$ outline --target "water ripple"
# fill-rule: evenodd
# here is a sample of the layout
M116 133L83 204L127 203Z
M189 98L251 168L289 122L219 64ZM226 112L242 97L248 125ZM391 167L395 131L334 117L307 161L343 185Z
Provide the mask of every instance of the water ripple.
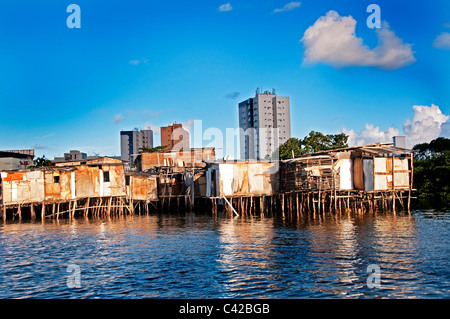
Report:
M281 219L217 219L204 215L189 214L180 216L142 216L108 221L100 220L49 221L44 223L8 223L0 225L0 242L2 246L0 253L0 297L7 298L318 298L450 298L450 254L449 217L446 213L417 211L411 216L361 216L348 218L308 219L291 222ZM380 284L378 288L369 288L367 266L377 264L380 270ZM68 287L68 278L75 274L67 268L70 264L79 266L80 288Z

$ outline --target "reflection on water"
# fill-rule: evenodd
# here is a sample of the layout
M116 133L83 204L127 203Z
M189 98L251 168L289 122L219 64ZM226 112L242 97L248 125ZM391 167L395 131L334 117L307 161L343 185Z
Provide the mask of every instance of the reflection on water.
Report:
M320 219L305 218L294 222L276 218L231 219L214 218L204 214L136 216L109 220L80 219L39 222L6 223L0 225L0 298L311 298L448 298L450 285L449 267L450 255L449 217L446 213L417 211L410 215L325 216ZM80 266L80 288L68 288L66 279L72 274L66 270L71 263ZM367 285L368 265L378 265L380 270L380 287L370 289Z

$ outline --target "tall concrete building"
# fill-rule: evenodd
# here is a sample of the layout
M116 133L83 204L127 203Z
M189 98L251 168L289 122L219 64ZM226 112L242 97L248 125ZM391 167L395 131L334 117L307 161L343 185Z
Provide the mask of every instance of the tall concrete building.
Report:
M181 149L190 149L189 136L189 132L182 127L182 124L175 124L160 128L161 138L161 146L166 146L165 150L170 150L174 148Z
M240 103L239 104L240 150L240 155L241 159L264 159L271 158L280 145L287 141L291 136L290 113L290 101L289 97L276 96L274 89L272 92L266 91L262 93L257 88L255 98L250 98Z
M136 129L132 131L120 131L121 143L121 159L127 161L134 162L135 159L139 152L140 148L147 147L153 148L153 132L151 129L145 130L138 130Z

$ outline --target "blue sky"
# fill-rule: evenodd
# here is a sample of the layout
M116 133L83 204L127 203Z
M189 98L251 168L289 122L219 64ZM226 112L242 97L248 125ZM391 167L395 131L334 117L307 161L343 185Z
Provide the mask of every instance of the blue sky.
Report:
M302 138L312 130L330 133L350 132L354 142L386 141L392 131L411 136L411 142L427 141L440 135L448 137L450 106L450 46L447 36L450 31L450 2L446 0L424 1L382 0L328 1L257 1L251 0L193 1L91 1L29 1L0 1L0 149L36 148L36 155L53 159L72 149L78 149L89 154L120 155L119 131L137 128L165 126L173 122L190 124L194 120L202 120L203 130L213 127L223 130L238 127L237 103L254 95L256 87L270 90L274 87L278 95L290 96L292 136ZM385 46L379 47L379 32L366 26L367 6L372 3L379 4L383 27L392 32ZM356 27L349 40L344 31L331 37L337 46L341 38L351 44L326 50L325 55L318 54L329 42L326 34L346 27L356 20ZM68 29L66 8L71 2L80 6L81 28ZM385 60L404 49L403 59L390 59L394 66L386 67ZM318 29L321 17L332 25L327 29ZM302 41L308 28L312 35L309 42ZM155 146L160 144L159 134L154 135Z

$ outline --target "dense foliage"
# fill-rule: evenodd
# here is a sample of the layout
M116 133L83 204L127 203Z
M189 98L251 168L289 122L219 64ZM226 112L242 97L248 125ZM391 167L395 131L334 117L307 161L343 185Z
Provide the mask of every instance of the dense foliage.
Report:
M52 162L43 155L42 157L37 157L34 161L34 166L31 167L42 167L53 166Z
M283 144L279 148L279 159L285 159L292 158L294 152L294 158L308 153L312 153L324 150L334 149L339 148L348 147L347 141L349 137L343 133L338 134L334 135L326 135L320 132L311 131L302 141L296 138L290 138Z
M450 203L450 139L440 137L428 143L423 143L415 145L413 149L416 150L414 164L414 178L413 187L418 190L415 195L418 199L417 206L447 207Z

